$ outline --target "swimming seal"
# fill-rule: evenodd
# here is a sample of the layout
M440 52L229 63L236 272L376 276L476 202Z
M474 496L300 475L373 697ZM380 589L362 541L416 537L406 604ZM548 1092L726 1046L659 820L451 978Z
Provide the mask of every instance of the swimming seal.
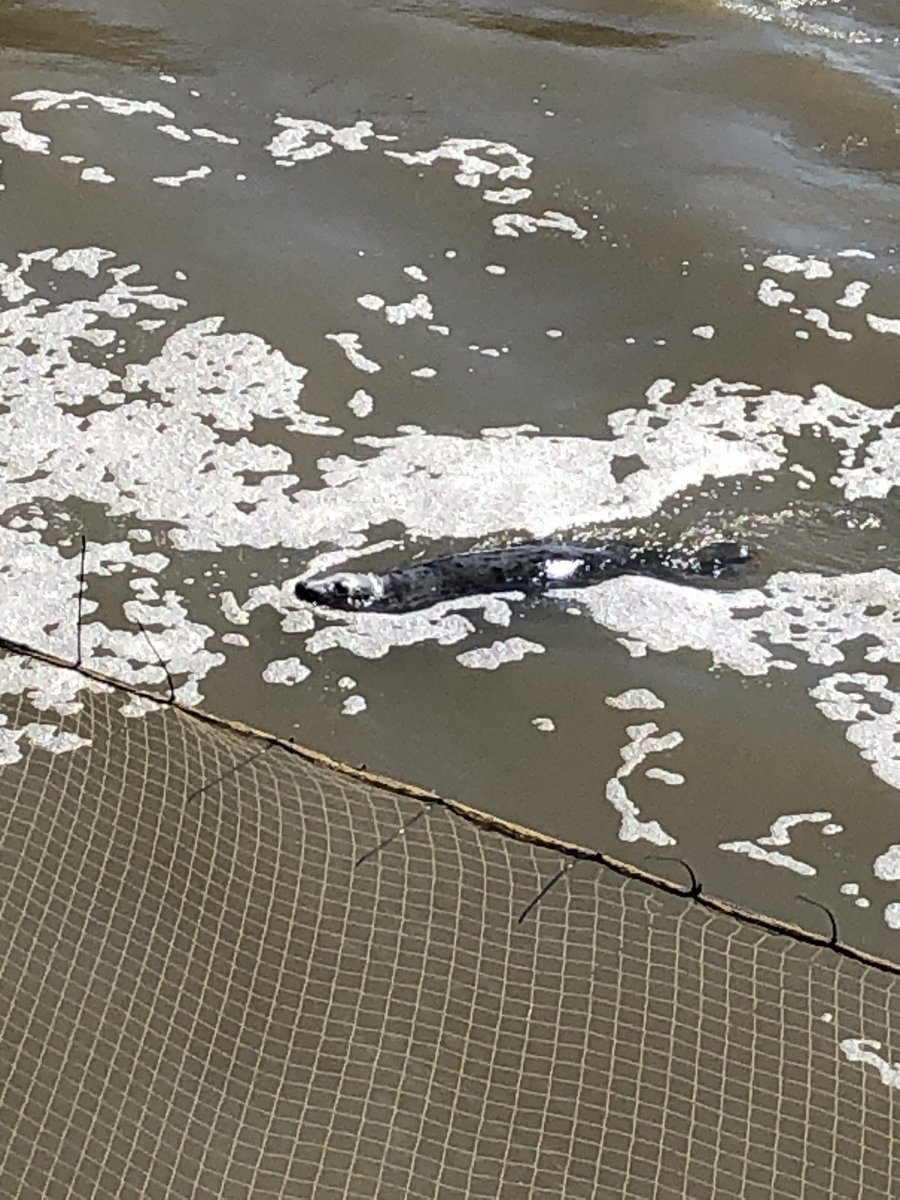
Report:
M747 544L734 541L722 541L695 548L644 544L616 539L584 545L543 541L522 543L501 549L469 552L401 565L385 572L341 572L295 583L295 595L301 600L332 609L400 614L422 610L438 603L468 596L505 592L519 592L532 596L557 589L586 587L621 575L641 575L682 583L699 583L731 578L737 568L751 557Z

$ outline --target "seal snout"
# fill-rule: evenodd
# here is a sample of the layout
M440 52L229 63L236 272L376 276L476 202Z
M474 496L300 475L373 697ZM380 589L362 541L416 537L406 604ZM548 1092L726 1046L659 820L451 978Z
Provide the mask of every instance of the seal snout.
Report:
M321 601L321 593L315 585L305 580L299 580L294 584L293 593L299 600L311 603L317 603Z
M340 572L317 580L298 580L294 587L295 595L301 600L321 606L352 611L368 608L383 595L384 585L378 576L371 573Z

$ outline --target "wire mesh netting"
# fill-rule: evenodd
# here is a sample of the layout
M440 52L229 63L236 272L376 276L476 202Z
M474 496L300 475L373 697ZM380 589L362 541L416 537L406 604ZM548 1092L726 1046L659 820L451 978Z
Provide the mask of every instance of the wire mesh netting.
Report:
M721 913L589 861L569 860L539 838L512 837L402 788L365 780L258 735L98 684L69 669L6 654L0 662L16 679L0 710L3 947L0 974L0 1196L12 1198L163 1197L586 1197L882 1197L900 1195L900 1169L893 1151L900 1075L876 1054L898 1024L897 975ZM71 698L65 718L42 711L48 689Z

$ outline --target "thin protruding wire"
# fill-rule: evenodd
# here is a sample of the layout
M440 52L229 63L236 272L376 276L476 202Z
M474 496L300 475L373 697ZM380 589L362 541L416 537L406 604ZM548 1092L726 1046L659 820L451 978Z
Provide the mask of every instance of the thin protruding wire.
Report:
M162 669L165 673L168 684L169 691L168 702L171 704L175 703L176 698L175 691L175 686L170 672L168 667L159 654L150 637L146 629L140 621L134 618L134 622L138 627L142 633Z
M358 868L366 861L385 848L398 838L403 836L414 824L427 815L429 808L423 807L385 839L369 850L364 853L355 861L354 868Z
M568 872L572 870L575 864L575 860L570 860L564 864L544 886L540 890L537 894L522 911L517 919L517 924L522 924L528 915L549 892Z
M85 536L82 532L81 539L80 558L78 582L76 641L76 667L80 668L83 662L82 645L83 611L85 584L85 565L87 544Z
M274 739L231 766L214 778L191 791L185 798L185 805L201 794L234 775L241 769L268 752L278 743Z

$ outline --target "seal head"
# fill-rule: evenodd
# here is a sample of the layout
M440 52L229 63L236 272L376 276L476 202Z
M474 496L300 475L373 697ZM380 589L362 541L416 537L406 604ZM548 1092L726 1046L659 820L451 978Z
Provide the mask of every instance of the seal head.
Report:
M377 603L384 595L384 584L382 579L373 573L340 572L317 580L298 581L295 586L295 594L299 599L315 604L347 611L363 611Z

